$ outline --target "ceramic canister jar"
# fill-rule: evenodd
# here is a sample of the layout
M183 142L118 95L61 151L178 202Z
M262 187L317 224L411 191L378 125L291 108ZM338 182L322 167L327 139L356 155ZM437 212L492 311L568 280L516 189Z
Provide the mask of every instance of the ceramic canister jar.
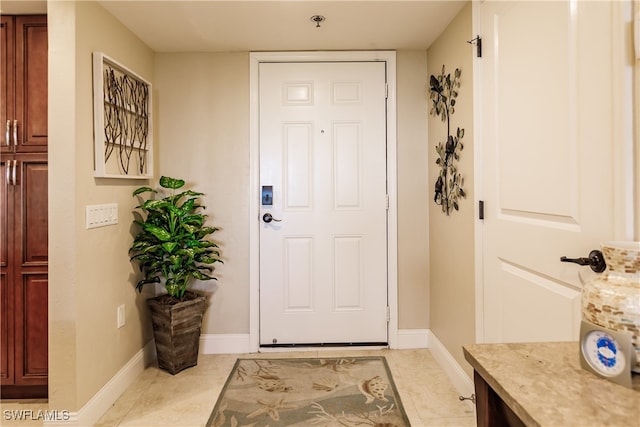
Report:
M600 275L588 282L584 283L582 293L582 315L583 319L596 325L619 332L630 334L636 355L636 363L631 369L635 372L640 373L640 242L608 242L602 244L602 251L608 268Z

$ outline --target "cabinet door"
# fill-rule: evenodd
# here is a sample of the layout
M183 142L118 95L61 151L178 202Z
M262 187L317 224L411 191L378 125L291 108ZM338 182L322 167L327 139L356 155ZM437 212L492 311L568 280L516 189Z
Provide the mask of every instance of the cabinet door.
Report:
M14 51L14 18L11 16L0 16L0 143L2 152L7 152L12 151L7 136L11 139L11 129L15 115L14 106L14 78L15 74ZM6 128L9 122L9 129Z
M6 273L3 270L0 276L0 385L13 384L13 346L9 345L13 340L13 304L10 303L11 295L9 294L10 288Z
M17 16L15 23L15 55L16 59L15 70L16 74L15 93L15 118L18 122L18 140L15 148L16 152L46 152L48 140L48 96L48 41L46 16Z
M17 184L15 188L15 235L13 269L14 305L15 315L15 357L14 361L15 385L41 385L47 383L48 357L48 231L47 205L48 171L46 154L25 154L16 157L18 164Z
M8 160L3 156L0 163L0 281L0 382L2 385L13 384L13 324L13 297L11 284L13 280L10 274L8 267L10 261L8 248L10 241L12 245L13 227L8 226L9 223L13 224L13 187L7 186L6 173L9 167L7 164Z
M1 16L0 35L0 139L2 150L0 161L0 382L0 397L5 398L38 398L47 396L48 368L48 225L47 107L47 56L48 47L46 16Z

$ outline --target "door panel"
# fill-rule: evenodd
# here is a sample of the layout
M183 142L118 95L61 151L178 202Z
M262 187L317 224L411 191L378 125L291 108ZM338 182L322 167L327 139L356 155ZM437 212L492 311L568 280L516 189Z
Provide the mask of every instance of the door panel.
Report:
M9 274L12 270L8 269L9 255L8 246L13 243L13 227L8 227L9 223L13 224L13 210L8 209L9 202L13 200L14 188L7 185L6 176L7 161L3 158L0 162L0 189L1 193L0 206L0 379L3 384L13 382L13 344L13 326L14 312L12 287L8 285L13 282Z
M16 185L5 185L6 174L2 174L3 188L3 212L8 205L10 213L7 217L10 222L8 238L12 243L6 262L8 268L3 270L2 296L3 311L2 340L12 345L3 346L2 375L4 384L36 386L47 386L48 360L48 258L47 254L48 236L47 208L48 178L47 154L15 154L16 169ZM12 388L3 386L3 394L12 392ZM42 389L46 394L46 387L38 390L37 395L42 397Z
M288 312L299 311L310 311L314 309L313 292L313 279L310 274L313 270L313 257L312 246L313 240L311 237L299 236L284 238L284 248L285 252L284 267L285 274L284 283L286 303L283 309Z
M12 247L14 230L9 224L13 224L13 209L8 208L13 205L13 197L15 189L7 183L7 167L11 172L13 159L11 159L11 164L8 164L9 160L3 153L0 162L0 194L1 198L0 211L0 333L0 379L4 385L13 383L13 321L14 317L13 302L13 287L9 285L13 282L13 269L8 268L14 254L7 248Z
M284 190L283 188L285 207L287 210L304 208L311 209L311 198L312 168L311 157L312 153L311 140L312 127L311 123L284 123L284 144L283 148L284 162Z
M48 42L46 17L40 16L18 16L16 20L16 118L18 122L18 141L17 152L46 152L48 141L48 97L42 95L48 93Z
M260 236L260 344L320 343L387 342L386 221L386 131L385 64L381 62L357 63L260 63L260 164L261 186L273 186L273 204L262 206L261 214L270 213L282 222L262 222Z
M2 157L0 160L0 192L0 267L4 273L8 265L10 254L8 248L13 246L13 203L14 187L8 185L7 178L11 181L11 177L7 177L7 172L11 173L13 159Z
M0 274L0 365L0 380L4 383L8 384L13 383L13 345L8 345L13 342L13 325L14 313L12 301L13 299L10 290L7 274L3 270Z
M20 257L20 264L22 268L46 266L48 259L48 169L47 155L37 154L26 154L15 157L21 159L18 163L20 167L19 179L20 201L19 207L20 227L16 227L16 240L22 246L18 246Z
M579 267L560 263L561 255L584 256L602 242L614 238L613 168L614 134L611 117L613 109L611 64L611 7L609 2L490 2L480 4L483 44L481 96L485 212L483 245L484 255L484 340L488 342L577 340L580 319L580 294Z
M348 208L357 209L361 208L360 203L361 197L360 172L360 159L364 156L361 152L360 123L338 123L334 124L333 132L335 149L334 158L335 175L333 192L335 195L335 201L334 205L335 209L339 209Z
M334 237L333 246L335 273L334 279L335 287L335 311L364 310L363 301L363 278L364 274L362 262L364 257L363 250L363 236L341 236Z
M15 302L16 314L21 323L17 325L15 332L16 351L15 364L15 384L20 385L41 385L47 383L48 363L48 306L42 302L47 302L48 292L47 272L38 274L22 274L22 281L17 288Z
M11 150L7 136L11 139L11 128L8 133L7 135L7 127L8 120L12 120L9 125L12 129L12 122L14 118L14 79L15 73L14 40L14 22L13 17L4 15L0 17L0 142L1 152L9 152Z

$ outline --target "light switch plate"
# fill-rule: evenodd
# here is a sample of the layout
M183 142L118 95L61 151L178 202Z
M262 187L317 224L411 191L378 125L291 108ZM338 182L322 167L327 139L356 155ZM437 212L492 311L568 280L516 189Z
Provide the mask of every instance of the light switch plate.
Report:
M112 204L92 205L86 206L86 227L87 229L100 227L110 225L118 224L118 207L117 203L110 203Z

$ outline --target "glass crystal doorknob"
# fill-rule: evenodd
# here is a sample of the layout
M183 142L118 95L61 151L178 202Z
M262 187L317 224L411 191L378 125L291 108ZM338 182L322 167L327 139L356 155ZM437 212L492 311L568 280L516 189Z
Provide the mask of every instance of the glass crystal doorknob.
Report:
M281 220L274 218L271 213L265 213L262 218L265 223L269 223L273 221L278 222L282 221Z

